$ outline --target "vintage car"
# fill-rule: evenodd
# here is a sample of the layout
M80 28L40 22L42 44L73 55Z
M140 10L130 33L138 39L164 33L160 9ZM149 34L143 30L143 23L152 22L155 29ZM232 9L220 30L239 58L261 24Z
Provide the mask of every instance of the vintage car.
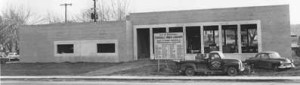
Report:
M287 59L289 58L284 58L279 55L279 53L272 51L266 51L258 53L253 57L245 60L247 61L244 61L255 68L259 68L274 69L272 70L277 71L281 69L288 69L293 68L296 66L293 64L293 60Z
M19 55L17 53L11 52L13 53L8 53L7 58L9 58L9 61L19 61Z
M9 58L7 58L3 55L0 55L0 63L3 64L4 64L9 61ZM0 52L0 54L1 54L1 53Z
M200 55L196 56L196 60L189 60L177 61L176 63L179 72L188 76L192 76L196 74L197 73L213 74L216 73L226 73L231 76L237 75L241 73L243 73L243 71L247 71L245 69L250 72L250 65L249 68L245 67L245 63L244 65L241 60L233 59L224 59L224 54L221 52L217 51L213 51L207 54L198 54Z

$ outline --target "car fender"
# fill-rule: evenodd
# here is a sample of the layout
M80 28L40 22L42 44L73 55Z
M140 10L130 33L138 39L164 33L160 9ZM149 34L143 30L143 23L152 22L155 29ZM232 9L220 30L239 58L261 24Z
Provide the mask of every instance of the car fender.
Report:
M237 67L239 67L238 63L226 63L225 65L224 63L223 69L224 71L228 71L226 70L230 67L234 67L238 69L240 69Z
M180 66L180 70L182 70L182 71L189 67L194 68L192 69L196 70L196 65L193 63L185 63Z
M280 66L281 63L279 62L270 62L272 67L273 66L275 65L276 66Z

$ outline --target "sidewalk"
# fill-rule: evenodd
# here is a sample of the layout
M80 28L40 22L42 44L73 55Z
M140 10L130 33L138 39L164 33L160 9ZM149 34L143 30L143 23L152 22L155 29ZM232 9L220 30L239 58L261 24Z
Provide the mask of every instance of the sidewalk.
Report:
M286 81L299 82L300 84L300 76L293 76L281 77L277 77L269 76L271 77L261 76L263 77L257 76L232 76L234 77L228 76L191 76L193 77L187 76L0 76L1 80L54 80L52 79L59 80L65 80L69 81L80 80L118 80L187 80L212 81L270 81L279 82Z

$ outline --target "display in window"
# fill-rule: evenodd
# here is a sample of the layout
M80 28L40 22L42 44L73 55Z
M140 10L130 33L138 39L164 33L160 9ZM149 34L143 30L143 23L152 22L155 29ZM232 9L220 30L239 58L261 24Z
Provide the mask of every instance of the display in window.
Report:
M193 26L191 27L186 27L186 41L187 47L186 45L187 53L201 53L201 39L200 30L200 26Z
M238 41L237 34L237 25L222 25L222 31L223 39L222 37L223 42L223 46L222 49L223 47L223 52L226 53L238 53L238 46L237 39Z
M257 53L258 51L258 46L257 31L257 25L255 24L243 24L245 25L241 25L241 41L242 53Z
M212 51L219 51L219 35L218 26L204 26L203 34L204 48L204 53L208 53Z

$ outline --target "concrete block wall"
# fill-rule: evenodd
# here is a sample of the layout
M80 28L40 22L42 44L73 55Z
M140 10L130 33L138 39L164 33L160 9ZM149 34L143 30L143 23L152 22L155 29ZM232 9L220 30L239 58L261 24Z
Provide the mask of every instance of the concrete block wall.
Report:
M130 48L132 39L131 37L126 37L126 32L131 30L126 28L126 21L115 21L117 22L89 23L79 23L57 24L40 25L30 26L25 26L20 29L20 54L21 62L120 62L133 60L132 51L133 49ZM54 56L54 41L83 41L85 40L118 40L118 56L107 57L101 56L87 56L60 57Z
M209 22L217 22L236 21L259 20L261 21L262 49L262 51L266 51L270 50L279 52L282 56L287 57L291 57L290 39L290 35L289 6L287 5L276 5L272 6L262 6L250 7L228 8L211 9L195 10L175 11L157 12L139 13L135 13L131 14L130 19L132 21L133 25L150 25L165 24L188 23Z
M159 12L137 13L130 14L130 19L127 21L105 22L101 23L79 23L57 24L38 25L30 26L23 26L20 30L20 54L21 62L63 62L67 61L72 62L78 62L82 61L91 62L120 62L134 60L133 53L134 55L133 48L133 25L148 25L186 23L217 22L236 21L259 20L261 21L261 27L262 51L266 51L270 50L279 52L282 56L287 57L291 57L290 38L289 5L276 5L274 6L243 7L237 8L228 8L212 9L196 10L174 11ZM118 56L116 56L105 58L97 56L84 57L80 56L68 57L54 57L54 41L81 41L83 40L118 40Z

